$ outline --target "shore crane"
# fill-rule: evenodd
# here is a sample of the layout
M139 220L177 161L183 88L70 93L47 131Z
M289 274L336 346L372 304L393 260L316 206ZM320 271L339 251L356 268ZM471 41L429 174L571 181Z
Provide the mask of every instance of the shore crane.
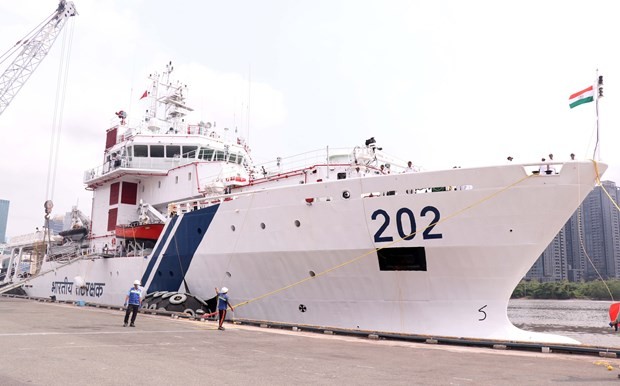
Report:
M0 76L0 115L1 115L44 58L46 57L57 37L70 17L77 15L74 4L72 1L61 0L58 5L57 9L41 23L39 27L23 39L17 42L11 50L16 51L21 47L21 51L15 58L5 71Z

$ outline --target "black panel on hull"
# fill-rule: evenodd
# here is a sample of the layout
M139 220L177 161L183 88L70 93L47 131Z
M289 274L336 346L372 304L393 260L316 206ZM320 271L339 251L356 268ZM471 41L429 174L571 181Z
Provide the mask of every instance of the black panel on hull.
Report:
M427 271L426 256L424 247L404 247L400 248L385 248L377 250L380 271Z

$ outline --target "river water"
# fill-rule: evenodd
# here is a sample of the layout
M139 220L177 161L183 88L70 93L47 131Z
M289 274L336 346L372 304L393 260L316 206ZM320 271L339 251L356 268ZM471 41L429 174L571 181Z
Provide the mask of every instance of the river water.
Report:
M570 337L579 341L585 345L612 348L620 348L620 332L615 332L613 328L609 327L609 316L608 311L611 301L576 300L543 300L515 299L509 301L508 314L509 318L515 326L528 331L545 332Z

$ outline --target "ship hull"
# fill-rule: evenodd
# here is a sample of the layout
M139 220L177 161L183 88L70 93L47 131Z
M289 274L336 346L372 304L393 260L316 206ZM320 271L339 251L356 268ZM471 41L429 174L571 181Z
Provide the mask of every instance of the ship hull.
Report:
M213 297L215 287L228 287L235 318L358 330L421 335L574 344L574 339L520 330L513 326L507 316L508 301L514 288L590 191L605 166L584 162L565 163L558 175L536 176L520 165L452 170L361 178L287 187L248 193L209 207L177 216L167 223L151 255L146 258L118 258L81 261L58 270L55 278L44 276L31 280L25 289L30 295L80 299L108 304L121 304L132 281L139 277L149 293L160 291L190 292L204 298ZM89 283L104 284L102 292L95 289L86 296L52 291L52 281L70 281L80 275Z

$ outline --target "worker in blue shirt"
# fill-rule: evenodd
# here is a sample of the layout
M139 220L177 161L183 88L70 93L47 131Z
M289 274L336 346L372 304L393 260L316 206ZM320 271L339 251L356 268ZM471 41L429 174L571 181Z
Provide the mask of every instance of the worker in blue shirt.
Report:
M215 287L216 294L217 292L218 303L219 323L218 330L224 330L223 323L225 319L228 306L234 312L233 306L229 304L228 296L227 294L228 290L226 287L222 287L221 292Z
M134 323L139 309L141 305L142 297L142 292L140 280L135 280L134 285L129 291L125 299L126 312L124 320L124 327L126 327L128 323L130 312L132 315L130 327L135 327Z

